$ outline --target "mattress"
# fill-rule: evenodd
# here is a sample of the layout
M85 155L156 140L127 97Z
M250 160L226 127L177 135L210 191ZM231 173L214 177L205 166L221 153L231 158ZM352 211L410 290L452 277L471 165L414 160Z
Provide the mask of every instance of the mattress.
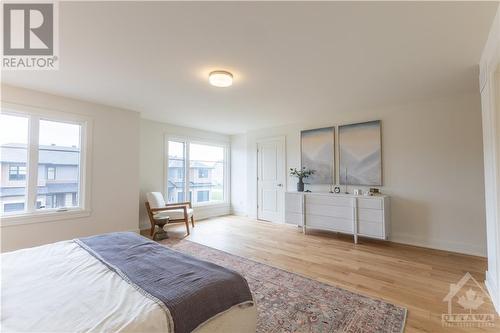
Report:
M52 244L2 254L2 295L1 324L2 332L88 332L92 331L107 332L170 332L165 311L157 304L119 276L73 241L65 241ZM228 310L210 319L194 330L199 333L216 332L255 332L257 314L255 306L247 307L234 306Z

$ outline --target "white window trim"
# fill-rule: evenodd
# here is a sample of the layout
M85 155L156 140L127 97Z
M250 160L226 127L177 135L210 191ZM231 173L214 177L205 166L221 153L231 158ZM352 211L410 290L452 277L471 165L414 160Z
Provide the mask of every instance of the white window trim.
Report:
M183 142L185 145L185 175L184 173L185 178L184 191L186 200L188 199L189 187L189 151L188 147L189 143L218 146L224 148L224 200L219 202L193 203L193 208L216 207L228 207L230 198L230 142L187 136L182 136L165 133L164 136L164 179L163 184L165 199L166 203L168 200L168 142L171 141Z
M26 193L26 212L18 214L5 215L0 218L0 227L4 227L11 226L43 222L52 222L58 220L69 219L90 216L91 212L91 175L92 139L93 123L92 118L78 114L40 108L19 104L4 102L2 101L1 114L10 114L20 116L28 116L32 118L29 124L29 137L28 141L29 145L28 154L26 184L27 188ZM80 204L77 208L36 210L36 190L38 178L38 125L40 120L45 120L77 124L81 126L80 174L80 186L79 190L80 198ZM30 170L37 170L37 172L30 172Z

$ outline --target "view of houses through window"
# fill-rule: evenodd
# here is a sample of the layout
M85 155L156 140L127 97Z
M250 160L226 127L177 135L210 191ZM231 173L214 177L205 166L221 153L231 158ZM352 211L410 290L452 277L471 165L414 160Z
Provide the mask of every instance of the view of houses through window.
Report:
M80 152L80 125L50 121L40 120L39 132L38 176L37 199L37 209L46 209L78 206L78 199Z
M36 172L36 184L31 185L36 187L36 200L32 206L32 210L79 207L81 126L76 124L38 119L32 120L32 126L38 126L38 168L30 171L28 166L29 128L30 117L26 116L6 114L0 114L0 165L1 169L0 180L0 211L2 215L21 213L28 211L27 199L28 193L28 173Z
M194 143L175 141L168 141L168 183L167 187L168 197L168 202L173 203L186 201L190 201L195 205L199 204L220 203L224 201L224 169L225 147L216 145ZM186 175L186 168L187 163L189 166Z
M0 114L0 165L1 169L0 178L0 210L2 213L18 213L25 211L25 200L27 184L27 167L28 153L27 149L29 132L29 118L27 117Z

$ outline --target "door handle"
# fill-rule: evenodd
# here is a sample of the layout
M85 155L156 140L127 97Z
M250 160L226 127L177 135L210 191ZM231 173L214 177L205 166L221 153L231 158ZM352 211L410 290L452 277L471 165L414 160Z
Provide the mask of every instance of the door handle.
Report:
M278 187L282 187L284 185L280 183L281 184L277 184Z

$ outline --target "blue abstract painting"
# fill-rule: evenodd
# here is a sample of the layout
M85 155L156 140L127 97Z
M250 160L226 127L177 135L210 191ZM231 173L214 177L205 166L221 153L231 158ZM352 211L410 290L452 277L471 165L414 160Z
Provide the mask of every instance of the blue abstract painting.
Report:
M378 186L382 186L382 167L381 144L381 121L372 121L363 123L339 126L339 147L340 145L339 158L339 172L340 184L345 185L357 185Z
M309 184L334 184L334 178L334 127L324 128L301 131L301 165L316 172L304 181Z

